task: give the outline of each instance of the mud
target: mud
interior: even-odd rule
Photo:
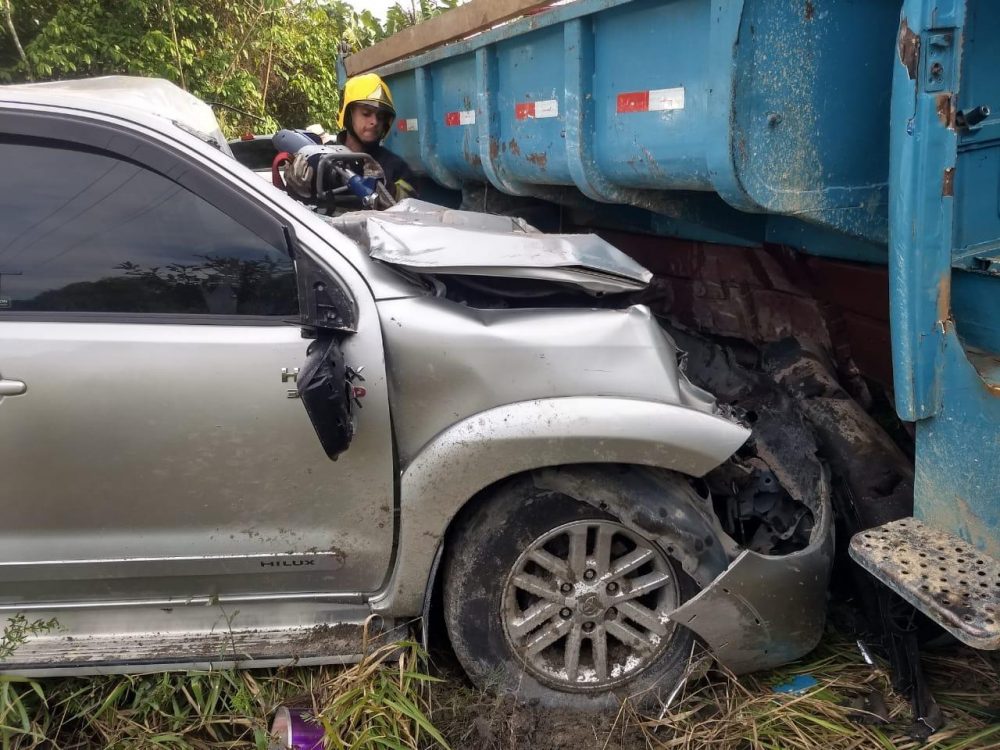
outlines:
[[[446,683],[434,687],[434,709],[430,717],[454,750],[512,750],[522,748],[537,750],[601,750],[605,749],[644,750],[650,746],[632,716],[627,721],[623,714],[603,714],[543,708],[518,703],[510,696],[502,698],[479,692],[467,686],[457,674],[452,674]]]

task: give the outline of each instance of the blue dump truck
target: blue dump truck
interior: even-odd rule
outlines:
[[[475,209],[522,215],[542,226],[596,230],[657,273],[653,309],[690,331],[765,348],[791,338],[825,352],[844,391],[828,388],[800,373],[771,371],[803,398],[832,472],[841,519],[840,542],[853,560],[845,570],[869,581],[869,604],[891,621],[879,599],[891,591],[967,644],[994,651],[1000,644],[1000,160],[1000,4],[981,0],[576,0],[436,44],[410,45],[391,39],[343,61],[342,73],[378,72],[391,87],[399,115],[387,144],[428,180],[424,194]],[[919,671],[905,637],[893,648],[905,682],[921,693]]]

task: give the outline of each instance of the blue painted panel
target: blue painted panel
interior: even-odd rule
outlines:
[[[995,140],[1000,129],[1000,77],[996,74],[1000,67],[1000,46],[997,42],[1000,31],[1000,20],[991,6],[996,3],[985,3],[977,0],[968,4],[962,44],[963,65],[960,91],[957,100],[958,110],[968,110],[984,103],[992,108],[992,115],[974,130],[961,136],[962,145]]]
[[[565,113],[563,28],[556,26],[525,34],[518,38],[496,44],[497,68],[497,86],[496,95],[500,126],[497,147],[497,165],[503,173],[526,183],[572,185],[566,153],[563,117],[516,117],[518,104],[555,101],[556,112]]]
[[[1000,77],[996,74],[1000,67],[1000,46],[997,41],[1000,30],[1000,15],[989,5],[978,2],[970,2],[962,42],[962,77],[957,99],[957,110],[966,112],[982,105],[988,105],[993,112],[986,120],[975,125],[973,129],[960,133],[956,166],[952,179],[956,205],[954,233],[954,258],[957,266],[975,268],[978,256],[994,255],[1000,247]]]
[[[888,122],[893,45],[898,25],[899,0],[875,0],[803,3],[799,0],[760,0],[745,3],[736,55],[733,155],[742,184],[752,200],[763,209],[829,225],[845,233],[884,243],[887,237],[888,128],[876,124]]]
[[[982,141],[972,148],[960,146],[952,180],[955,202],[954,258],[960,265],[970,267],[975,256],[987,254],[997,249],[997,241],[1000,237],[1000,147],[1000,139],[990,142]]]
[[[458,178],[482,182],[486,180],[479,153],[479,132],[475,123],[451,125],[446,124],[446,118],[449,114],[461,112],[476,112],[477,93],[475,55],[470,54],[452,59],[445,60],[430,69],[431,105],[429,115],[436,134],[436,156],[442,167]]]
[[[941,360],[942,408],[936,416],[918,425],[915,494],[915,516],[956,534],[1000,560],[1000,462],[997,457],[1000,446],[1000,388],[988,386],[970,361],[958,339],[952,331],[946,339]],[[986,357],[980,363],[985,373],[996,377],[998,360]]]
[[[952,269],[954,243],[997,238],[997,173],[989,138],[973,134],[960,137],[949,115],[953,93],[960,101],[973,95],[963,91],[967,83],[975,92],[985,72],[995,77],[994,49],[981,56],[982,45],[967,45],[961,56],[966,6],[981,28],[995,29],[1000,19],[1000,7],[992,0],[906,0],[903,8],[892,104],[891,231],[891,315],[897,408],[902,418],[917,420],[915,515],[935,526],[952,531],[990,555],[1000,558],[1000,410],[1000,331],[1000,278]],[[907,53],[919,47],[919,57]]]
[[[931,14],[937,16],[938,29],[950,23],[953,35],[961,28],[963,0],[905,0],[895,56],[891,115],[890,204],[890,316],[893,339],[894,382],[897,411],[902,419],[912,421],[934,417],[941,405],[941,352],[950,311],[953,198],[942,194],[942,176],[955,166],[957,140],[955,132],[942,123],[938,115],[938,98],[943,92],[928,80],[926,59],[914,51],[927,48]]]
[[[393,81],[390,87],[397,113],[397,118],[392,131],[384,142],[386,146],[412,165],[417,165],[421,163],[420,156],[419,131],[401,131],[398,127],[401,121],[408,119],[417,121],[419,117],[416,89],[416,82],[414,76],[407,76]],[[418,128],[422,124],[418,122]]]
[[[1000,353],[1000,277],[992,275],[955,270],[952,276],[952,313],[958,334],[964,344],[987,352]]]
[[[887,122],[898,0],[730,0],[581,0],[382,68],[392,87],[407,87],[406,79],[415,79],[418,102],[428,111],[433,131],[419,136],[419,156],[408,146],[404,150],[412,165],[450,188],[466,180],[489,181],[494,187],[516,195],[552,196],[551,188],[573,185],[592,200],[638,206],[660,214],[670,211],[661,191],[713,191],[740,211],[782,214],[874,243],[886,243]],[[557,100],[559,118],[518,120],[513,116],[518,101]],[[477,126],[444,127],[446,112],[476,109]],[[657,92],[672,91],[672,102],[683,88],[684,104],[656,109]],[[620,95],[640,92],[631,111],[619,111]],[[698,217],[698,223],[713,224],[712,217]]]
[[[597,167],[611,181],[634,188],[712,189],[706,159],[705,123],[707,107],[710,17],[711,4],[702,0],[640,0],[599,14],[593,19],[595,80],[594,90],[596,138],[594,156]],[[684,109],[618,113],[618,98],[622,93],[684,88]]]
[[[766,218],[766,242],[790,246],[812,255],[882,265],[886,265],[888,258],[888,248],[884,245],[846,236],[825,227],[786,216],[772,216]]]

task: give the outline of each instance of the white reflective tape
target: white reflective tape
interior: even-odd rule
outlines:
[[[648,91],[648,111],[654,111],[677,110],[684,109],[685,105],[685,89],[681,87],[667,89],[653,90]]]
[[[418,120],[415,118],[408,118],[404,121],[405,123],[405,130],[412,132],[418,130]]]
[[[558,100],[552,99],[554,100],[544,100],[535,102],[534,107],[534,118],[551,118],[558,117]]]
[[[475,110],[468,110],[464,111],[459,111],[459,125],[468,125],[475,124],[476,120]]]

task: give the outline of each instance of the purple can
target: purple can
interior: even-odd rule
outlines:
[[[277,709],[271,728],[272,742],[268,750],[323,750],[324,744],[324,731],[322,725],[314,720],[312,712],[308,709],[291,708],[282,706]]]

